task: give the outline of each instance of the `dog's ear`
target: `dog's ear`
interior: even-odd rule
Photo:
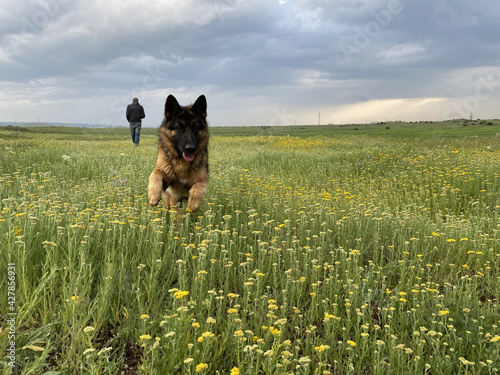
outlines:
[[[198,97],[198,98],[195,102],[192,107],[193,112],[194,112],[200,116],[200,117],[205,118],[207,117],[207,112],[206,114],[207,108],[207,104],[206,99],[204,95],[202,95]]]
[[[168,122],[172,117],[173,117],[179,113],[181,108],[178,102],[174,96],[170,94],[167,98],[166,100],[165,107],[165,117]]]

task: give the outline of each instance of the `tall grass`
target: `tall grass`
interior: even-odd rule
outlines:
[[[0,207],[1,267],[16,264],[16,364],[19,374],[192,374],[196,373],[245,374],[458,374],[491,374],[500,371],[500,245],[500,142],[493,138],[453,139],[397,139],[362,136],[317,137],[255,136],[212,137],[210,148],[210,189],[199,212],[190,214],[147,205],[147,181],[155,160],[156,138],[146,135],[137,149],[127,140],[68,141],[51,138],[1,138]],[[2,356],[7,346],[6,315],[0,316],[0,348]],[[0,284],[0,307],[7,306],[7,280],[2,269]],[[3,373],[11,373],[4,357],[0,363]]]

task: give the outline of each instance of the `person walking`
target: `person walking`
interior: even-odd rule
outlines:
[[[139,145],[141,126],[141,119],[145,118],[145,114],[143,106],[139,104],[138,98],[133,98],[132,103],[127,106],[126,113],[126,118],[130,125],[130,128],[132,140],[136,147]]]

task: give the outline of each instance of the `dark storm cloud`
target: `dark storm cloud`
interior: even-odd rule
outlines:
[[[293,108],[295,113],[288,120],[307,122],[321,108],[328,108],[335,122],[335,107],[375,101],[420,100],[427,105],[427,116],[439,117],[449,109],[431,107],[437,102],[468,100],[471,108],[491,113],[489,100],[498,96],[500,51],[497,22],[500,11],[492,1],[410,0],[258,0],[251,2],[241,0],[146,1],[109,1],[33,0],[25,2],[6,0],[0,12],[0,91],[4,121],[42,112],[43,117],[58,116],[51,121],[71,121],[75,113],[88,113],[83,106],[95,100],[95,114],[84,121],[118,123],[123,121],[122,110],[132,95],[142,95],[148,107],[161,108],[165,95],[172,92],[187,101],[203,91],[215,105],[212,122],[231,124],[233,113],[239,109],[256,123],[271,121],[278,109]],[[488,95],[475,95],[475,86],[482,78],[489,82]],[[406,115],[418,119],[420,114],[411,105]],[[374,116],[379,116],[374,106],[369,106]]]

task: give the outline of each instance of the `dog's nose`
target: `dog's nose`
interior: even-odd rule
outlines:
[[[196,146],[192,145],[186,145],[185,150],[186,153],[189,154],[194,154],[196,150]]]

